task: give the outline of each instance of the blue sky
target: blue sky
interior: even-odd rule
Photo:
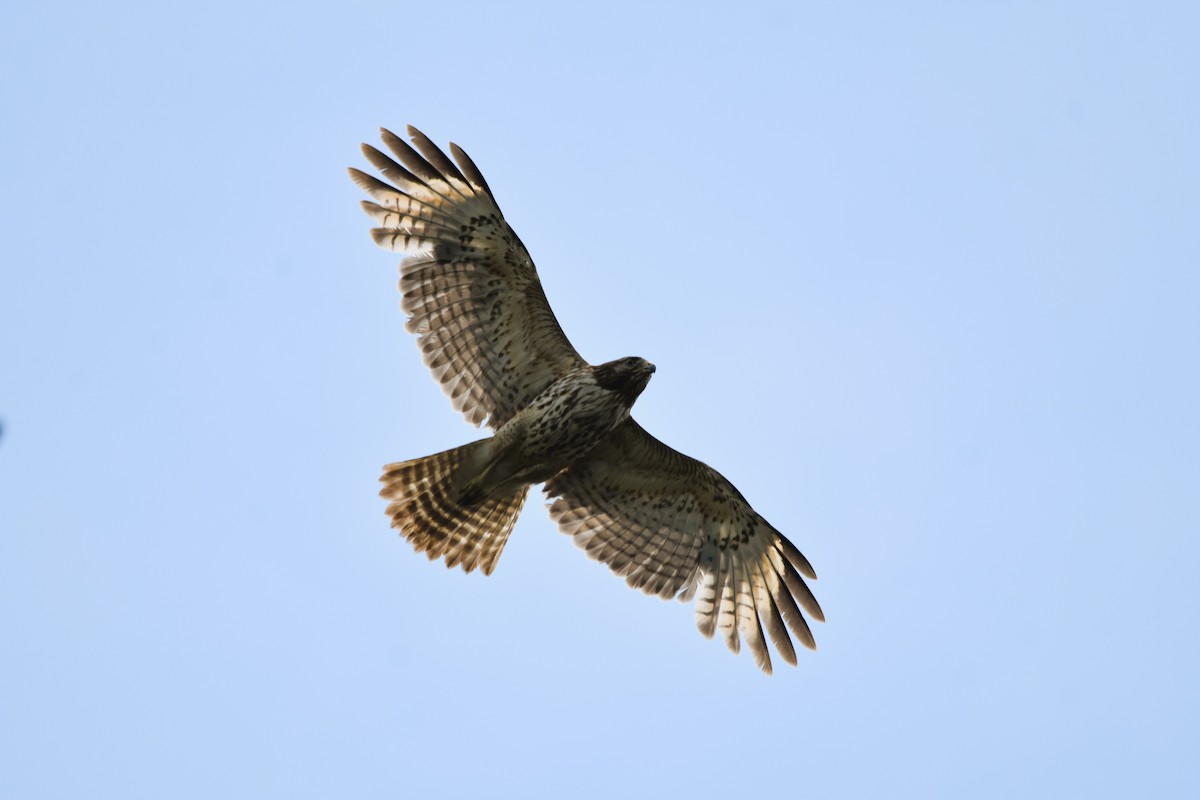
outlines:
[[[1200,12],[1193,3],[807,4],[223,4],[30,4],[6,10],[0,32],[3,113],[0,437],[0,794],[12,798],[618,796],[804,793],[816,797],[1194,797],[1200,790],[1200,589],[1200,457],[1200,147]],[[813,562],[828,623],[815,627],[819,649],[769,678],[695,631],[690,607],[633,593],[555,530],[535,496],[491,578],[432,565],[393,535],[376,494],[380,465],[461,444],[475,437],[427,374],[398,307],[395,256],[375,248],[344,167],[363,164],[357,145],[409,122],[472,153],[538,264],[549,299],[577,348],[593,362],[636,353],[659,365],[635,416],[662,440],[719,468]]]

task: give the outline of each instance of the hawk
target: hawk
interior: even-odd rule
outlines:
[[[505,220],[483,175],[463,150],[451,143],[453,160],[411,125],[412,146],[385,128],[380,134],[391,156],[365,143],[362,152],[385,181],[353,168],[349,175],[372,199],[361,204],[377,226],[370,231],[377,245],[405,254],[399,286],[409,331],[415,333],[425,362],[459,411],[475,426],[485,424],[495,432],[490,437],[426,457],[387,465],[381,479],[391,523],[418,550],[467,571],[492,572],[532,485],[542,482],[552,520],[593,558],[646,594],[695,602],[695,620],[702,634],[711,638],[717,631],[735,654],[744,638],[759,668],[772,672],[766,636],[787,664],[798,663],[790,634],[809,649],[816,646],[803,612],[823,622],[823,612],[802,577],[817,578],[808,561],[788,539],[768,523],[720,473],[654,439],[629,414],[656,368],[643,358],[626,357],[592,367],[572,346],[550,308],[529,252]]]

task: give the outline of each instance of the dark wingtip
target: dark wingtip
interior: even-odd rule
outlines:
[[[791,541],[781,534],[779,534],[778,539],[780,547],[789,562],[802,574],[812,580],[816,580],[817,576],[813,568],[806,558]]]

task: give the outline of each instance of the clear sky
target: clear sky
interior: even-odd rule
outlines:
[[[1200,91],[1200,7],[1193,3],[213,3],[21,3],[5,10],[0,28],[0,271],[0,795],[9,798],[645,797],[1200,797]],[[480,435],[455,413],[423,366],[398,306],[397,257],[374,247],[345,167],[364,164],[357,146],[407,122],[471,152],[538,264],[549,299],[577,348],[593,363],[636,353],[659,365],[634,414],[658,438],[717,467],[812,560],[828,622],[815,628],[819,649],[769,678],[694,630],[691,607],[634,593],[555,530],[535,494],[491,578],[432,565],[390,531],[376,481],[382,464],[442,450]]]

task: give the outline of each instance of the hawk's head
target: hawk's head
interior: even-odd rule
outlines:
[[[631,407],[636,399],[645,388],[656,367],[641,357],[627,357],[605,363],[594,368],[594,374],[598,385],[621,396],[627,406]]]

